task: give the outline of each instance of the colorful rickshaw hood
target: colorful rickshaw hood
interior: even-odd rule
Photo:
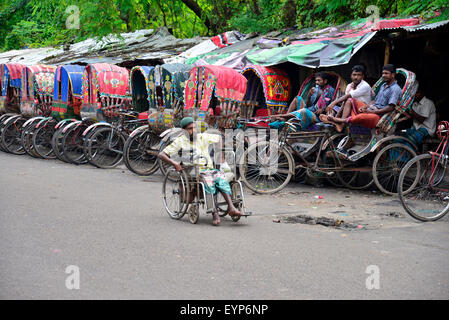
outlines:
[[[242,72],[243,76],[246,73],[253,72],[257,75],[261,82],[263,87],[263,91],[267,107],[283,106],[287,106],[289,101],[291,90],[291,85],[290,80],[286,72],[280,69],[273,67],[266,67],[258,65],[248,65]],[[255,79],[248,80],[246,96],[250,96],[252,93],[251,91],[254,87],[252,82],[256,80]]]
[[[246,92],[247,82],[246,78],[240,73],[233,69],[227,67],[207,65],[205,66],[194,67],[190,72],[189,78],[186,84],[185,95],[185,109],[190,109],[197,104],[196,98],[199,81],[203,84],[203,89],[202,96],[198,104],[200,109],[207,112],[212,96],[214,95],[220,100],[227,100],[235,102],[242,102]],[[202,79],[199,79],[199,72],[202,68],[203,74]]]

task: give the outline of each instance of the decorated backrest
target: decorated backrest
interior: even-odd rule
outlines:
[[[35,65],[31,66],[22,67],[21,86],[21,114],[28,116],[32,116],[43,115],[47,116],[50,114],[53,95],[54,80],[55,74],[56,66]]]
[[[177,64],[166,64],[162,65],[159,69],[161,73],[160,84],[162,88],[163,92],[163,102],[164,108],[172,108],[176,100],[184,101],[184,91],[186,83],[189,77],[189,72],[192,67],[188,65],[181,64],[175,63]]]
[[[129,78],[129,71],[125,68],[114,65],[102,63],[88,65],[85,69],[83,75],[83,104],[81,112],[83,117],[90,117],[95,119],[104,117],[108,118],[112,118],[117,115],[116,111],[121,108],[127,106]]]
[[[186,84],[185,93],[185,113],[202,119],[203,114],[209,118],[205,120],[211,125],[222,128],[228,128],[236,126],[236,117],[239,115],[242,102],[246,92],[247,82],[246,78],[241,74],[233,69],[221,66],[214,66],[208,65],[193,68],[190,72],[189,78]]]
[[[155,96],[149,94],[149,87],[150,75],[154,75],[154,67],[150,66],[136,66],[131,69],[130,75],[130,79],[129,79],[132,98],[133,109],[138,112],[142,112],[146,111],[150,109],[156,109],[156,105]]]
[[[244,99],[245,110],[242,110],[241,117],[249,118],[257,114],[256,110],[262,108],[267,110],[267,115],[285,113],[287,109],[291,91],[291,84],[288,75],[283,71],[277,68],[271,67],[265,67],[257,65],[250,65],[243,70],[242,73],[248,81],[246,93]]]
[[[56,66],[34,65],[22,68],[21,85],[22,89],[21,91],[23,100],[30,100],[34,99],[38,96],[53,97],[54,76],[55,77]]]

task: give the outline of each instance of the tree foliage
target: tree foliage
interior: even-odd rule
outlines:
[[[370,16],[366,10],[369,5],[377,6],[380,17],[419,15],[424,18],[434,21],[449,19],[448,0],[270,0],[119,0],[0,0],[0,50],[7,50],[31,47],[48,46],[75,42],[91,37],[100,37],[105,35],[166,26],[174,36],[181,38],[212,35],[232,29],[236,29],[244,33],[257,32],[265,33],[274,30],[293,27],[304,28],[321,28],[342,23],[349,20]],[[73,21],[76,12],[67,9],[75,5],[79,13],[79,28],[67,28],[67,21]],[[436,15],[437,10],[440,14]]]

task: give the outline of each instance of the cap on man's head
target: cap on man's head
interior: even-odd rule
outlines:
[[[188,125],[194,122],[194,119],[191,117],[184,117],[181,121],[181,128],[183,128],[183,129]]]
[[[388,71],[392,73],[396,73],[396,67],[392,64],[387,64],[381,69],[384,70]]]

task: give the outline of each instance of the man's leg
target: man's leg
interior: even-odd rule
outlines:
[[[241,213],[234,205],[232,201],[232,199],[231,195],[224,192],[220,190],[224,198],[228,205],[228,214],[232,216],[235,215],[241,215]]]

